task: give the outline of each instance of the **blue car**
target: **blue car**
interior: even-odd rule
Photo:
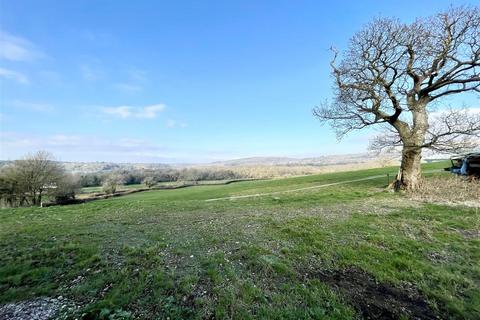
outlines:
[[[449,171],[455,174],[463,175],[467,175],[480,176],[480,151],[475,153],[470,153],[462,155],[452,157],[451,160],[452,166],[444,169],[447,171]]]

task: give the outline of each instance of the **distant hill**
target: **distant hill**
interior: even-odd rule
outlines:
[[[390,165],[398,163],[400,156],[390,156],[384,159],[372,153],[357,153],[359,154],[331,155],[303,158],[281,157],[252,157],[213,162],[205,164],[176,164],[154,163],[126,163],[104,162],[62,162],[67,171],[74,173],[82,173],[107,172],[121,170],[129,171],[136,170],[147,170],[175,168],[216,167],[251,167],[260,166],[283,167],[287,166],[296,167],[328,167],[364,165],[368,164],[375,166],[382,165],[383,162],[390,162]],[[449,156],[436,156],[424,157],[424,161],[429,162],[442,159],[447,159]],[[0,160],[0,168],[12,162],[10,161]]]
[[[125,163],[103,162],[63,162],[62,164],[65,166],[66,170],[75,173],[103,172],[106,172],[120,170],[124,170],[129,171],[134,170],[157,169],[161,169],[170,168],[171,166],[167,164],[155,163]]]
[[[64,166],[67,171],[74,173],[84,173],[103,172],[107,172],[119,170],[124,170],[129,171],[133,170],[156,169],[162,169],[174,167],[172,165],[157,163],[125,163],[103,162],[59,162]],[[1,160],[0,163],[0,168],[12,162],[13,161],[5,161]]]
[[[253,157],[222,161],[214,162],[209,165],[224,166],[273,166],[302,166],[306,165],[311,166],[324,166],[344,164],[355,164],[369,162],[378,158],[376,155],[367,153],[361,153],[357,154],[332,155],[304,158],[276,157]]]
[[[284,157],[247,157],[249,158],[244,158],[213,162],[206,165],[221,166],[235,166],[256,165],[283,165],[291,163],[297,163],[300,159]]]

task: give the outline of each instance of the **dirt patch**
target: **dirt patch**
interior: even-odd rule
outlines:
[[[74,304],[76,303],[62,296],[55,297],[57,298],[43,297],[39,297],[28,300],[16,302],[0,305],[0,320],[38,320],[61,319],[69,319],[69,314],[73,314],[80,309],[80,305]]]
[[[46,320],[51,319],[58,314],[58,312],[62,305],[61,301],[57,299],[49,298],[36,298],[31,300],[15,303],[11,303],[0,306],[0,319],[21,320]]]
[[[341,293],[358,311],[364,319],[399,319],[403,318],[416,319],[441,319],[430,307],[422,296],[414,288],[404,289],[397,288],[385,283],[379,283],[370,275],[360,270],[353,268],[334,271],[320,271],[304,274],[305,280],[312,279],[318,279]]]
[[[435,200],[432,200],[428,201],[423,201],[426,203],[430,203],[440,205],[455,206],[459,207],[480,208],[480,200],[462,201],[447,201]]]
[[[480,239],[480,230],[458,230],[458,231],[461,235],[467,239]]]
[[[253,198],[265,196],[274,196],[282,194],[291,193],[316,189],[345,184],[381,178],[385,175],[377,175],[351,180],[341,181],[330,183],[312,186],[299,188],[290,189],[286,190],[261,193],[242,195],[231,196],[218,198],[214,198],[203,200],[207,202],[226,200],[233,200],[249,198]]]

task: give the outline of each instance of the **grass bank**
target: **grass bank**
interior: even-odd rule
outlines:
[[[229,318],[240,319],[345,319],[363,317],[473,319],[480,317],[480,221],[478,209],[465,207],[428,204],[409,200],[403,195],[384,192],[386,173],[395,174],[394,167],[265,181],[253,181],[170,190],[155,190],[83,204],[59,207],[2,209],[0,215],[0,303],[20,301],[40,296],[55,297],[61,296],[77,307],[61,311],[62,317],[82,316],[87,319]],[[380,174],[382,178],[271,196],[209,202],[205,199],[287,190],[366,177]],[[426,169],[442,168],[446,164],[429,164]]]

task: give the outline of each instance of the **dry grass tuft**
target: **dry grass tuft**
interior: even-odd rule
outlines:
[[[449,175],[451,176],[433,177],[424,180],[420,189],[409,193],[410,198],[416,200],[428,202],[449,203],[465,204],[471,206],[480,206],[480,179],[461,177],[462,176]]]

